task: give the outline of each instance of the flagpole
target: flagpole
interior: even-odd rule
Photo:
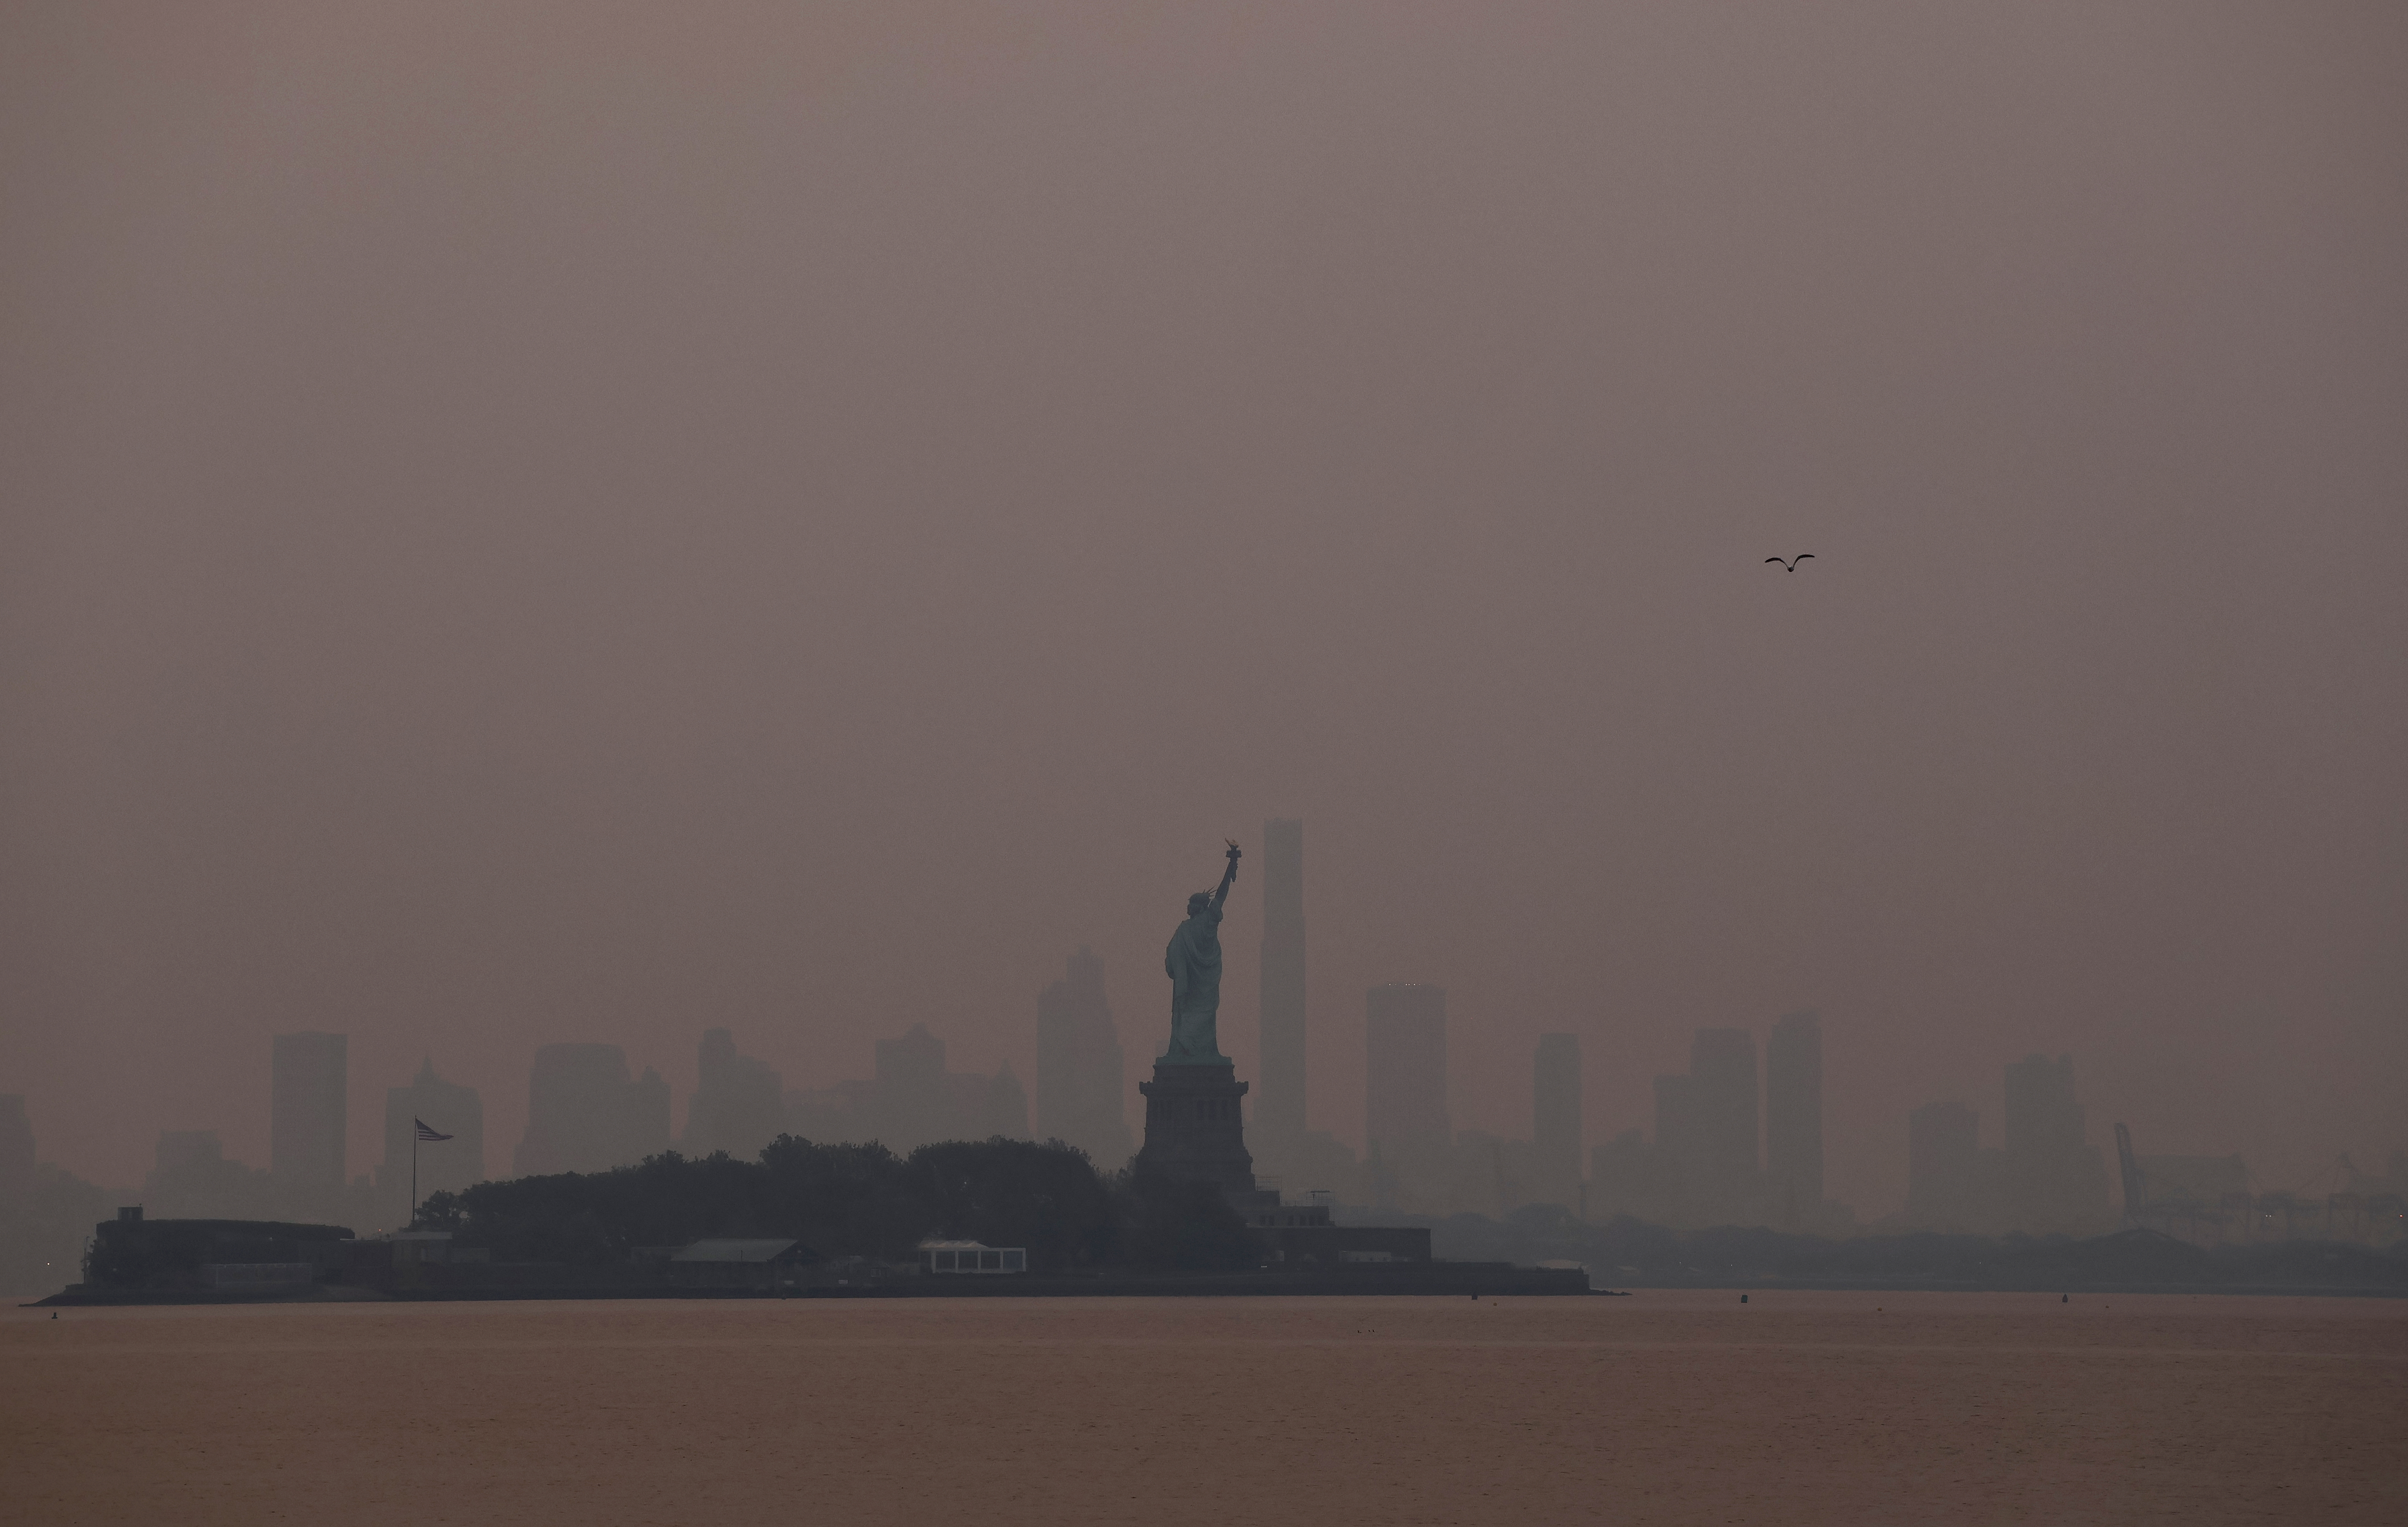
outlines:
[[[418,1199],[418,1122],[413,1117],[412,1138],[412,1195],[408,1221],[405,1230],[414,1230]]]

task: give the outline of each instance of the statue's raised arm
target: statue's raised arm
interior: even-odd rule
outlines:
[[[1227,845],[1226,855],[1227,863],[1221,882],[1212,896],[1211,905],[1216,916],[1226,900],[1238,870],[1238,863],[1241,855],[1241,850],[1235,840],[1225,840]]]

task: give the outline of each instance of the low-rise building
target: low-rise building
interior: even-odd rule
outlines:
[[[344,1227],[263,1220],[146,1219],[138,1206],[121,1208],[116,1219],[97,1223],[85,1268],[85,1282],[93,1287],[159,1291],[313,1280],[348,1264],[355,1243],[352,1231]],[[214,1268],[283,1268],[278,1273],[222,1273]],[[308,1266],[308,1276],[294,1278],[289,1269]]]
[[[932,1240],[920,1243],[921,1265],[927,1273],[944,1275],[994,1275],[1025,1273],[1027,1269],[1026,1251],[1022,1248],[992,1248],[974,1240]]]
[[[819,1253],[793,1239],[711,1238],[696,1241],[671,1255],[667,1266],[671,1282],[700,1287],[772,1289],[801,1286],[808,1268],[823,1260]]]
[[[1342,1226],[1326,1223],[1257,1228],[1269,1246],[1271,1262],[1276,1264],[1330,1266],[1359,1263],[1428,1263],[1431,1259],[1431,1231],[1425,1227]]]
[[[377,1238],[389,1244],[391,1260],[394,1265],[487,1263],[491,1260],[490,1248],[456,1246],[452,1233],[444,1231],[400,1231]]]

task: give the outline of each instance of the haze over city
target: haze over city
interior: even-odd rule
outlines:
[[[2408,203],[2407,26],[2391,7],[1859,7],[1805,14],[1501,7],[638,8],[538,5],[15,8],[0,32],[0,1091],[22,1092],[45,1158],[98,1183],[139,1181],[160,1130],[217,1129],[231,1156],[266,1163],[271,1035],[347,1034],[353,1169],[382,1155],[381,1096],[427,1060],[482,1092],[490,1168],[520,1139],[537,1047],[599,1040],[691,1094],[699,1036],[721,1026],[797,1088],[868,1074],[873,1044],[924,1022],[961,1068],[1034,1072],[1036,996],[1082,945],[1101,958],[1132,1084],[1168,1035],[1162,944],[1231,836],[1255,855],[1267,818],[1310,823],[1312,1123],[1363,1144],[1365,989],[1405,979],[1446,988],[1455,1123],[1526,1136],[1537,1036],[1579,1035],[1589,1141],[1649,1125],[1652,1078],[1686,1066],[1693,1031],[1821,1012],[1828,1192],[1873,1217],[1904,1197],[1908,1111],[1961,1100],[1996,1145],[2003,1065],[2071,1052],[2095,1147],[2118,1119],[2154,1150],[2244,1157],[2267,1187],[2408,1149],[2408,849],[2399,777],[2408,743]],[[1231,894],[1223,1043],[1252,1077],[1262,882],[1250,857]]]

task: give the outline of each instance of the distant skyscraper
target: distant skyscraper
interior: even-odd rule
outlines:
[[[1755,1043],[1752,1034],[1742,1028],[1698,1030],[1693,1043],[1691,1076],[1699,1132],[1698,1159],[1688,1188],[1706,1222],[1745,1223],[1759,1220],[1759,1125],[1760,1100]]]
[[[2004,1213],[2011,1230],[2075,1232],[2103,1227],[2110,1218],[2107,1181],[2101,1153],[2086,1140],[2085,1109],[2076,1100],[2071,1056],[2061,1054],[2053,1062],[2036,1053],[2006,1067],[2003,1171]]]
[[[1102,962],[1084,947],[1068,959],[1066,978],[1046,986],[1038,998],[1036,1099],[1037,1133],[1040,1137],[1060,1139],[1085,1150],[1098,1167],[1111,1172],[1126,1163],[1134,1149],[1125,1107],[1127,1084],[1117,1030],[1106,999]]]
[[[347,1036],[335,1034],[307,1032],[272,1036],[271,1170],[280,1192],[301,1195],[301,1205],[338,1192],[346,1186],[347,1092]]]
[[[1393,983],[1370,988],[1367,993],[1367,1135],[1389,1171],[1409,1173],[1443,1157],[1453,1147],[1447,1100],[1446,992],[1434,984]]]
[[[729,1029],[716,1028],[705,1032],[697,1049],[697,1087],[691,1098],[681,1147],[686,1155],[699,1157],[724,1150],[740,1159],[751,1159],[787,1127],[783,1090],[780,1075],[760,1060],[738,1053]]]
[[[530,1076],[528,1122],[525,1135],[514,1154],[514,1173],[519,1176],[599,1171],[638,1163],[668,1148],[669,1097],[666,1081],[649,1066],[641,1078],[631,1080],[624,1051],[617,1046],[591,1043],[548,1045],[538,1050]]]
[[[1291,1155],[1307,1128],[1307,1004],[1306,943],[1303,895],[1303,824],[1300,820],[1275,819],[1265,821],[1263,844],[1264,925],[1260,963],[1260,1073],[1254,1100],[1252,1124],[1259,1150],[1280,1160]]]
[[[1659,1075],[1653,1079],[1655,1127],[1652,1155],[1657,1192],[1656,1206],[1664,1212],[1667,1222],[1684,1222],[1694,1218],[1692,1200],[1696,1183],[1704,1177],[1705,1132],[1693,1077],[1685,1074]]]
[[[982,1108],[982,1124],[966,1136],[974,1139],[1004,1138],[1025,1140],[1030,1138],[1028,1100],[1025,1090],[1007,1060],[999,1064],[997,1072],[992,1077],[971,1077],[982,1085],[963,1110],[967,1116],[972,1107]]]
[[[215,1131],[162,1131],[156,1144],[155,1163],[143,1187],[144,1210],[154,1218],[230,1219],[272,1218],[293,1212],[293,1192],[268,1173],[260,1173],[224,1157]],[[297,1206],[306,1213],[310,1206],[306,1202]]]
[[[789,1092],[786,1101],[791,1131],[816,1143],[877,1141],[901,1155],[928,1143],[1003,1137],[1028,1139],[1029,1113],[1025,1091],[1007,1063],[995,1075],[948,1072],[944,1041],[916,1023],[905,1035],[875,1042],[876,1074],[873,1079],[839,1082],[829,1088]]]
[[[1773,1023],[1767,1044],[1765,1157],[1769,1206],[1776,1223],[1791,1229],[1805,1229],[1818,1220],[1825,1197],[1824,1177],[1821,1038],[1817,1013],[1810,1009],[1790,1013]]]
[[[876,1079],[864,1099],[876,1126],[868,1135],[902,1154],[925,1144],[957,1140],[982,1140],[999,1135],[1009,1138],[1027,1138],[1028,1109],[1025,1091],[1007,1063],[994,1075],[948,1072],[945,1043],[922,1024],[915,1024],[902,1037],[876,1042]]]
[[[1577,1210],[1580,1206],[1583,1123],[1582,1060],[1578,1038],[1574,1034],[1542,1034],[1534,1053],[1533,1133],[1536,1176],[1532,1188],[1533,1200]]]
[[[667,1081],[655,1068],[648,1065],[630,1088],[627,1124],[619,1147],[624,1163],[634,1163],[668,1149],[670,1145],[671,1094]]]
[[[864,1142],[876,1137],[875,1080],[841,1080],[827,1088],[789,1090],[784,1098],[790,1133],[815,1143]]]
[[[921,1023],[916,1023],[903,1036],[875,1041],[875,1088],[873,1098],[879,1123],[873,1136],[901,1153],[929,1142],[962,1137],[961,1130],[950,1128],[953,1100],[948,1088],[944,1043]]]
[[[410,1084],[387,1088],[383,1128],[384,1154],[374,1179],[378,1220],[388,1227],[407,1224],[414,1206],[410,1203],[413,1120],[423,1120],[432,1128],[453,1138],[419,1147],[416,1178],[420,1199],[440,1191],[457,1192],[485,1178],[481,1099],[475,1089],[439,1079],[427,1059]]]
[[[1937,1102],[1913,1111],[1909,1119],[1909,1181],[1906,1208],[1911,1218],[1929,1227],[1972,1229],[1987,1219],[1980,1198],[1982,1163],[1978,1142],[1978,1114],[1957,1102]]]

